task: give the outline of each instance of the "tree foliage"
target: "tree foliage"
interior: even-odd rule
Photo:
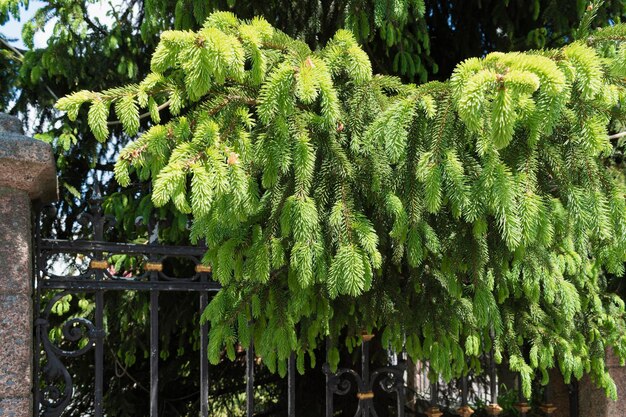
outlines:
[[[624,174],[605,161],[613,149],[607,131],[624,119],[626,26],[610,26],[560,48],[520,53],[492,53],[460,62],[449,80],[415,86],[391,77],[372,74],[371,63],[351,32],[339,30],[323,48],[314,50],[271,26],[265,19],[240,20],[228,12],[211,13],[200,31],[164,31],[151,61],[151,72],[139,83],[98,92],[81,91],[60,99],[56,106],[74,117],[82,104],[89,104],[89,125],[99,140],[107,139],[107,114],[114,109],[128,135],[138,131],[140,109],[150,109],[153,125],[121,152],[115,168],[116,178],[124,186],[134,178],[153,181],[152,203],[192,215],[191,239],[204,239],[209,249],[204,259],[223,288],[202,316],[211,322],[209,353],[212,361],[219,361],[223,347],[232,357],[236,341],[248,346],[254,334],[258,353],[269,368],[284,374],[289,353],[296,351],[300,371],[322,339],[347,332],[347,346],[356,346],[361,331],[383,331],[383,344],[406,350],[414,360],[429,360],[434,371],[448,380],[472,368],[480,372],[480,355],[493,349],[497,360],[507,357],[510,368],[521,374],[525,393],[529,396],[532,376],[558,365],[567,382],[588,372],[613,397],[616,389],[604,365],[604,351],[609,345],[625,358],[624,305],[619,297],[607,293],[605,272],[622,275],[626,250],[626,207]],[[162,124],[155,107],[168,105],[173,118]],[[330,352],[331,365],[336,366],[337,354]]]
[[[22,7],[36,8],[34,15],[25,22],[22,35],[26,48],[22,50],[9,45],[6,39],[19,37],[17,33],[0,33],[0,110],[21,116],[29,131],[52,144],[56,156],[62,202],[59,208],[64,215],[55,222],[55,229],[63,236],[70,235],[77,216],[84,208],[75,197],[88,191],[95,176],[100,182],[109,177],[113,158],[130,139],[116,123],[107,126],[115,139],[102,146],[87,127],[87,114],[79,114],[77,123],[70,123],[52,108],[56,99],[78,89],[99,90],[141,81],[150,71],[149,59],[156,47],[157,34],[166,29],[197,30],[213,10],[231,10],[244,19],[262,15],[272,24],[294,38],[303,40],[313,49],[325,44],[341,27],[351,30],[370,58],[376,73],[401,75],[405,81],[448,78],[457,63],[466,58],[494,50],[505,51],[558,46],[571,40],[587,4],[587,0],[538,0],[530,2],[521,0],[500,1],[496,0],[349,0],[295,1],[273,0],[250,2],[231,0],[129,0],[105,4],[93,0],[59,0],[35,3],[22,0],[7,0],[0,3],[0,24],[11,18],[23,18]],[[620,22],[625,9],[622,0],[609,0],[598,12],[592,25],[605,25]],[[45,29],[49,36],[44,47],[36,47],[33,38]],[[116,182],[106,182],[106,196],[120,190]],[[91,8],[94,3],[101,3],[102,16],[94,16]],[[185,230],[178,230],[170,236],[161,236],[167,240],[177,239]],[[147,118],[141,118],[141,128],[147,128]]]

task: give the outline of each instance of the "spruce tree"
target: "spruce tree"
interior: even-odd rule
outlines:
[[[337,336],[344,331],[349,349],[359,344],[361,331],[382,332],[383,345],[406,350],[414,360],[428,360],[434,371],[446,380],[480,368],[479,355],[493,350],[497,362],[505,356],[511,369],[521,374],[525,396],[530,396],[531,378],[558,366],[567,381],[587,373],[614,398],[617,392],[604,363],[605,348],[611,347],[626,360],[624,301],[606,291],[606,272],[623,275],[626,247],[626,211],[624,174],[605,161],[613,150],[608,131],[626,118],[623,107],[626,96],[626,26],[617,25],[589,33],[561,48],[518,53],[493,53],[459,63],[449,81],[419,85],[403,84],[397,78],[372,74],[371,63],[350,32],[340,31],[319,51],[278,31],[262,19],[240,20],[228,12],[212,13],[200,31],[165,31],[151,60],[151,73],[140,83],[98,92],[80,91],[58,101],[57,108],[76,118],[83,104],[89,104],[88,122],[98,141],[108,138],[107,120],[113,111],[130,136],[138,133],[141,108],[152,118],[152,126],[124,149],[115,166],[117,182],[126,186],[134,179],[153,181],[152,201],[155,206],[168,206],[191,217],[193,241],[203,239],[209,248],[204,260],[223,287],[202,316],[211,322],[209,352],[211,361],[218,362],[224,350],[233,358],[236,341],[248,346],[253,335],[256,349],[269,369],[284,374],[290,352],[296,351],[299,371],[316,364],[305,361],[327,336],[331,339],[330,363],[334,368],[338,363]],[[174,118],[160,124],[160,113],[166,106]]]

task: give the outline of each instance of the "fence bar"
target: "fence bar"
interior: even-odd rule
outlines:
[[[296,398],[295,376],[296,370],[296,361],[295,352],[292,352],[289,358],[288,363],[288,417],[296,417],[296,406],[295,402]]]
[[[491,352],[490,369],[490,394],[491,404],[496,404],[498,395],[497,390],[497,382],[496,367],[493,349]]]
[[[325,417],[332,417],[333,415],[334,404],[333,401],[333,394],[330,387],[330,382],[331,374],[330,376],[330,369],[325,376],[326,395],[325,408]],[[327,336],[326,341],[326,364],[330,364],[329,363],[330,340]]]
[[[430,388],[430,403],[431,407],[433,407],[437,406],[438,400],[438,383],[436,382],[432,382]]]
[[[468,401],[468,374],[464,374],[461,378],[461,406],[456,410],[458,415],[462,417],[467,417],[471,416],[475,411],[469,406]]]
[[[405,417],[406,395],[406,381],[405,377],[407,358],[407,352],[403,349],[402,353],[399,359],[397,354],[395,354],[396,361],[396,365],[401,364],[403,369],[402,380],[402,384],[401,388],[397,391],[397,417]]]
[[[95,350],[95,381],[94,404],[94,417],[103,417],[103,395],[104,365],[104,334],[103,317],[104,295],[102,290],[97,290],[95,298],[95,327],[97,332]],[[102,275],[99,270],[96,275]]]
[[[370,359],[369,350],[369,344],[372,336],[364,333],[361,336],[362,340],[361,353],[362,353],[361,362],[361,380],[369,382],[370,381],[369,364]],[[370,417],[370,408],[366,403],[362,410],[362,417]],[[359,391],[365,387],[358,387]]]
[[[495,333],[492,327],[489,334],[491,340],[490,363],[490,390],[491,404],[497,404],[497,395],[498,397],[497,388],[497,379],[495,357]]]
[[[208,417],[209,374],[209,366],[207,353],[208,341],[208,323],[203,323],[200,328],[200,417]],[[202,314],[208,304],[208,293],[203,291],[200,295],[200,314]],[[206,280],[206,276],[204,273],[200,276],[202,281]]]
[[[104,292],[98,289],[95,294],[95,328],[97,332],[95,346],[95,370],[94,393],[94,417],[103,417],[103,395],[104,373],[104,308]],[[103,232],[102,225],[96,223],[94,226],[94,237],[98,238],[103,236]],[[95,270],[95,281],[102,281],[104,277],[103,270]],[[96,252],[93,259],[102,260],[102,253]]]
[[[461,401],[461,405],[464,406],[468,404],[468,375],[466,374],[461,377],[461,390],[462,396]]]
[[[254,413],[254,360],[255,356],[254,351],[254,338],[251,332],[250,341],[250,345],[246,353],[246,417],[253,417]]]
[[[569,386],[568,385],[569,391],[569,399],[570,417],[579,417],[580,412],[579,411],[579,386],[577,380],[573,379]]]
[[[43,279],[40,283],[41,287],[46,290],[57,289],[71,290],[77,292],[89,292],[97,290],[116,290],[127,291],[131,290],[146,291],[156,290],[163,291],[181,291],[185,292],[198,291],[212,291],[216,292],[221,289],[221,285],[215,282],[181,281],[147,281],[116,279],[108,279],[103,281],[83,280],[78,280],[74,278],[56,278],[52,279]]]
[[[47,253],[86,253],[91,251],[113,253],[118,254],[155,255],[184,256],[193,256],[202,257],[208,248],[201,246],[179,246],[157,245],[150,245],[131,243],[105,242],[101,237],[94,240],[71,240],[53,239],[45,238],[41,239],[40,251]]]
[[[437,404],[438,400],[438,385],[437,381],[431,383],[430,388],[430,406],[425,414],[429,417],[441,417],[443,414],[439,408]]]
[[[497,373],[495,359],[495,336],[493,328],[490,331],[490,336],[492,344],[490,355],[490,403],[487,407],[487,412],[489,415],[496,416],[500,414],[503,410],[498,403],[498,396]]]
[[[159,373],[158,375],[159,345],[158,331],[159,326],[158,321],[158,291],[151,291],[150,296],[150,377],[151,381],[150,386],[150,417],[158,417],[158,391]],[[150,274],[155,274],[154,272]]]
[[[557,407],[552,404],[551,400],[552,396],[550,384],[544,386],[544,396],[543,401],[540,407],[541,411],[546,415],[549,416],[553,414],[557,409]]]

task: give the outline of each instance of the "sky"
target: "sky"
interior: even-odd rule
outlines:
[[[30,0],[28,9],[22,8],[19,21],[13,18],[0,27],[0,33],[4,34],[9,39],[13,41],[9,42],[14,46],[20,48],[26,48],[21,38],[22,25],[35,15],[36,10],[44,6],[45,2],[38,0]],[[123,2],[123,0],[101,0],[87,6],[89,16],[97,17],[101,23],[106,24],[112,20],[106,16],[106,11],[110,9],[109,3],[115,7]],[[35,47],[38,48],[45,47],[47,39],[50,37],[55,21],[52,20],[47,23],[43,32],[37,32],[34,39]]]
[[[23,23],[33,17],[36,10],[44,5],[44,2],[37,0],[30,1],[30,6],[26,11],[23,7],[20,16],[20,20],[12,19],[0,27],[0,33],[4,34],[11,42],[12,45],[20,48],[25,48],[21,38],[21,34]],[[37,47],[42,47],[47,39],[49,35],[45,35],[39,32],[35,37],[35,43]]]
[[[0,26],[0,34],[4,35],[12,46],[22,49],[26,49],[21,37],[22,28],[25,23],[34,16],[35,12],[46,4],[43,0],[30,0],[28,9],[21,8],[20,19],[12,19]],[[98,18],[101,24],[108,25],[112,23],[113,19],[106,15],[106,11],[111,10],[111,5],[116,8],[126,0],[101,0],[87,6],[88,15],[93,19]],[[49,37],[50,37],[57,19],[48,22],[43,31],[37,32],[34,37],[34,44],[35,48],[44,48]],[[34,119],[27,124],[26,133],[32,136],[35,132],[29,129],[34,126]]]

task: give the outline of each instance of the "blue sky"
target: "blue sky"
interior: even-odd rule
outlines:
[[[7,22],[7,23],[0,27],[0,32],[9,39],[18,39],[10,43],[13,45],[20,48],[25,48],[21,38],[21,33],[24,22],[32,18],[36,10],[44,5],[44,2],[37,0],[31,0],[29,8],[27,10],[23,8],[20,14],[20,20],[12,19]],[[42,46],[45,44],[45,40],[43,36],[39,35],[35,39],[37,46]]]
[[[20,20],[12,19],[0,27],[0,32],[9,39],[15,40],[10,43],[19,48],[25,47],[22,41],[21,36],[22,27],[25,22],[32,18],[37,9],[45,5],[45,2],[38,0],[30,0],[28,9],[21,8]],[[87,11],[90,16],[99,18],[100,22],[105,25],[112,21],[110,17],[106,15],[106,11],[121,4],[124,0],[101,0],[87,6]],[[44,47],[54,25],[55,21],[53,20],[46,24],[45,30],[36,34],[34,40],[36,48]]]

